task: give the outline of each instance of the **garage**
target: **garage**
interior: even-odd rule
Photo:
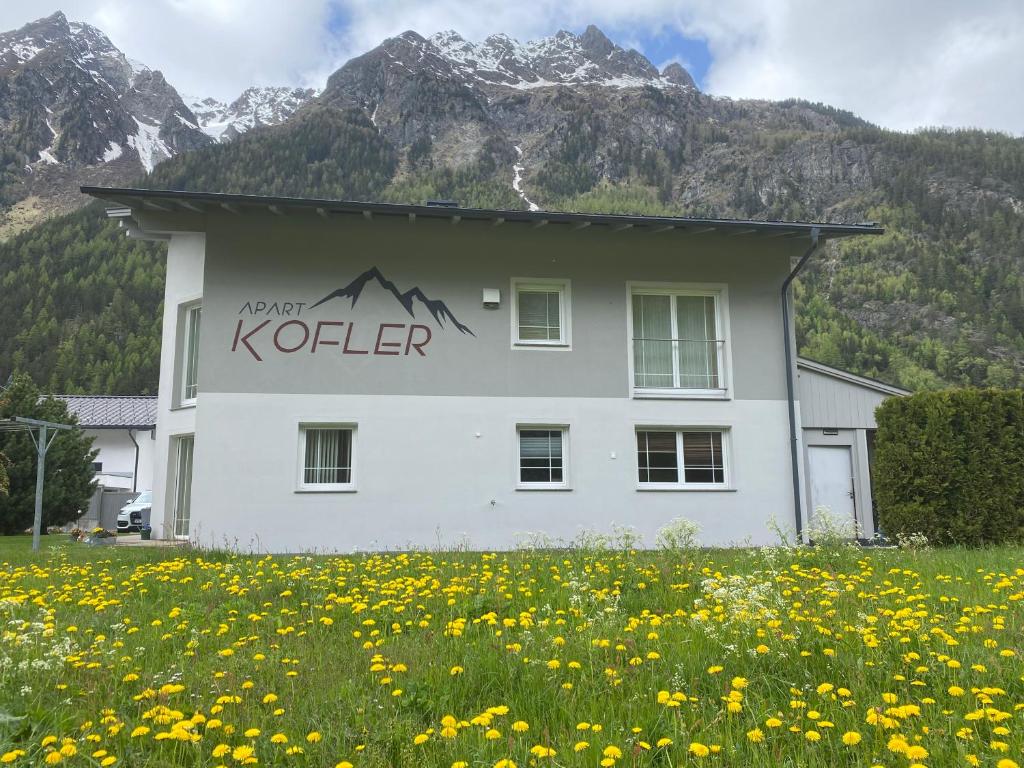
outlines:
[[[806,496],[810,513],[823,506],[838,518],[853,519],[862,539],[871,539],[876,533],[871,486],[871,469],[875,429],[875,409],[888,397],[909,395],[909,391],[800,357],[797,364],[798,376],[797,393],[800,407],[806,472]]]

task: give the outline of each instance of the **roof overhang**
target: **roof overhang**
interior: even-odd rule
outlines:
[[[884,394],[895,396],[905,396],[912,395],[911,391],[827,365],[800,356],[797,361],[797,368],[810,371]]]
[[[481,222],[494,226],[510,224],[526,225],[538,228],[553,225],[562,229],[585,230],[595,227],[604,232],[641,232],[650,233],[679,232],[697,235],[713,232],[730,235],[755,235],[763,237],[795,238],[808,237],[816,230],[821,240],[853,236],[882,234],[885,229],[875,224],[845,224],[603,214],[466,208],[444,205],[405,205],[353,201],[164,190],[83,186],[82,192],[117,206],[108,210],[108,216],[126,221],[129,234],[147,235],[138,225],[138,214],[185,214],[193,217],[209,214],[243,215],[247,213],[266,212],[279,216],[307,214],[329,219],[339,216],[357,216],[372,221],[375,217],[400,218],[414,224],[418,221],[445,220],[453,224],[464,222]]]

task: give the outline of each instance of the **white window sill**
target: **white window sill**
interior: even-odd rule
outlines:
[[[732,399],[731,394],[728,390],[646,390],[634,389],[631,396],[635,399],[665,399],[688,400],[714,400],[727,401]]]
[[[571,485],[551,484],[518,484],[515,489],[517,491],[572,491],[573,489]]]
[[[296,488],[294,492],[299,494],[308,493],[316,494],[321,493],[355,493],[357,489],[351,486],[332,486],[323,488],[313,487]]]
[[[571,351],[571,345],[566,342],[520,341],[514,341],[512,345],[512,349],[517,350],[537,350],[560,351]]]
[[[694,484],[689,485],[677,484],[638,484],[636,490],[642,492],[737,492],[735,487],[726,485]]]
[[[197,404],[196,400],[192,400],[185,402],[179,403],[170,409],[172,411],[176,411],[194,409],[196,408]]]

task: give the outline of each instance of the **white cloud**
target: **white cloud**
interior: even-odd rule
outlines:
[[[882,125],[903,130],[932,125],[978,126],[1024,135],[1024,100],[1019,97],[1024,70],[1024,4],[1018,0],[841,0],[630,0],[534,0],[527,9],[504,0],[175,0],[70,0],[59,5],[69,16],[99,25],[127,54],[163,71],[183,92],[231,97],[251,83],[307,84],[323,80],[349,57],[367,51],[385,38],[412,28],[426,35],[449,27],[474,40],[500,30],[524,40],[595,23],[624,45],[672,30],[706,40],[714,59],[704,79],[708,90],[719,95],[776,99],[796,96],[844,108]],[[9,29],[56,9],[58,5],[34,0],[5,0],[0,5],[0,28]],[[332,34],[327,27],[332,16],[343,19],[343,26]]]
[[[784,3],[750,0],[703,1],[692,5],[683,24],[687,33],[707,38],[714,62],[706,77],[708,90],[725,95],[777,99],[796,96],[845,108],[876,123],[902,130],[939,125],[991,128],[1019,135],[1024,133],[1024,102],[1018,97],[1024,76],[1024,5],[1017,0],[977,0],[971,4],[954,0],[868,0],[823,4],[814,0],[788,0]]]

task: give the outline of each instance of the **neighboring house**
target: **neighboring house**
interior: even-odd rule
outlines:
[[[825,506],[836,516],[855,519],[861,538],[870,539],[876,532],[871,481],[871,466],[873,461],[876,408],[889,397],[909,395],[908,391],[801,357],[798,361],[798,391],[807,474],[807,496],[811,510]]]
[[[153,481],[155,436],[157,417],[157,398],[152,396],[99,396],[57,395],[58,399],[65,401],[87,435],[94,438],[93,447],[99,451],[94,461],[97,483],[107,488],[117,488],[135,491],[151,490]]]
[[[880,233],[879,227],[469,209],[126,189],[82,188],[117,207],[108,211],[133,236],[169,241],[155,453],[153,524],[162,534],[210,544],[275,551],[377,549],[433,546],[512,547],[526,531],[569,540],[583,530],[608,531],[615,524],[633,526],[649,545],[665,523],[681,515],[700,523],[706,545],[771,541],[770,520],[802,526],[806,511],[789,285],[795,273],[825,239]]]

